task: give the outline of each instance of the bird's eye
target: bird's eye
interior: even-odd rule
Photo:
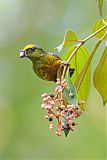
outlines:
[[[34,53],[36,49],[36,47],[33,47],[31,49]]]

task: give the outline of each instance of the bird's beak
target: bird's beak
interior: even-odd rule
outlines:
[[[20,58],[22,58],[26,56],[25,50],[21,50],[20,53]]]

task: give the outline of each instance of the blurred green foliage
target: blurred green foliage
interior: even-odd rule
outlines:
[[[106,159],[106,142],[107,138],[106,127],[106,107],[103,107],[101,97],[92,84],[91,91],[87,104],[87,110],[88,114],[82,116],[79,120],[79,124],[74,132],[69,134],[69,135],[66,139],[65,136],[57,137],[53,132],[48,130],[48,122],[44,118],[44,112],[40,109],[41,99],[40,95],[45,92],[54,92],[54,83],[44,81],[38,78],[33,72],[31,68],[32,66],[31,62],[26,59],[19,59],[19,50],[23,48],[26,44],[35,43],[41,46],[48,51],[53,51],[56,46],[62,42],[63,37],[65,30],[69,28],[73,30],[78,34],[80,39],[85,37],[91,33],[92,27],[96,19],[99,19],[99,13],[97,5],[95,4],[93,0],[83,0],[79,1],[75,0],[0,0],[0,159],[37,159],[44,160],[53,159],[57,160],[61,159],[68,160],[77,160],[102,159],[100,160]],[[101,47],[96,55],[92,65],[92,74],[96,66],[98,60],[102,53],[102,47]],[[95,38],[86,44],[90,53],[92,49]],[[107,9],[105,8],[106,4],[104,5],[105,10],[104,14]]]

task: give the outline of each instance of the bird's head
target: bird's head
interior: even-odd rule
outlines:
[[[20,58],[26,57],[30,58],[36,56],[38,49],[38,47],[37,46],[33,44],[28,44],[30,45],[26,45],[23,50],[20,51]]]

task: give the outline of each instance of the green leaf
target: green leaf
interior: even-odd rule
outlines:
[[[78,104],[77,95],[75,87],[70,78],[69,69],[68,67],[65,77],[66,81],[68,85],[68,86],[72,92],[73,93],[73,97],[70,97],[69,94],[69,89],[68,91],[65,87],[64,91],[64,95],[67,100],[70,104],[74,104],[76,107],[77,108],[78,108]],[[64,130],[64,131],[66,138],[69,132],[69,130],[65,129]],[[66,121],[63,117],[62,120],[65,126],[67,123]],[[69,116],[65,114],[64,114],[65,117]]]
[[[102,16],[102,10],[103,4],[103,0],[98,0],[98,5],[101,18]]]
[[[71,30],[67,30],[65,33],[64,39],[62,43],[57,47],[56,47],[58,51],[59,52],[64,48],[68,47],[72,44],[79,41],[78,40],[78,39],[76,34]]]
[[[103,99],[103,104],[105,105],[107,101],[107,47],[106,47],[100,60],[100,61],[95,70],[93,78],[95,88],[96,88],[102,97]]]
[[[66,138],[68,135],[69,131],[70,130],[65,128],[64,131]],[[66,127],[67,122],[63,117],[62,120],[62,121]],[[64,117],[68,117],[68,115],[66,114],[64,114]]]
[[[68,68],[65,75],[65,78],[69,88],[72,92],[74,96],[72,97],[69,96],[69,90],[65,88],[64,91],[64,95],[68,102],[72,104],[74,104],[78,109],[78,103],[76,90],[74,85],[71,80],[69,70],[69,68]],[[57,78],[60,78],[61,80],[61,77],[63,69],[63,65],[61,65],[58,70],[57,74]]]
[[[65,135],[67,138],[69,131],[70,130],[64,129],[64,130]]]
[[[94,25],[92,32],[94,33],[95,32],[104,26],[105,26],[105,23],[107,23],[107,17],[105,17],[104,20],[97,20],[95,24]],[[101,39],[105,33],[106,31],[107,33],[107,28],[104,29],[98,33],[97,32],[96,37],[100,38]],[[107,36],[103,39],[107,40]]]
[[[75,71],[71,79],[72,79],[73,83],[75,84],[76,81],[78,76],[79,76],[80,73],[83,68],[83,67],[85,64],[88,57],[88,53],[87,49],[83,46],[81,46],[78,51],[77,51],[75,55],[71,60],[70,62],[70,66],[71,68],[75,68]],[[90,70],[90,66],[83,80],[80,88],[78,94],[78,99],[81,100],[81,99],[85,101],[86,101],[89,94],[90,88],[90,81],[91,77]],[[64,54],[63,59],[64,60],[66,61],[68,58],[71,53],[72,55],[72,53],[74,50],[76,46],[72,46],[69,50],[68,48],[68,51]],[[81,105],[81,109],[85,110],[83,109],[85,109],[83,105]]]
[[[64,94],[67,99],[69,103],[74,104],[78,109],[78,105],[77,94],[74,84],[73,84],[71,79],[70,78],[69,70],[68,68],[65,76],[66,81],[68,85],[68,86],[72,92],[73,93],[73,97],[70,97],[69,94],[69,89],[68,91],[65,87],[64,91]]]

